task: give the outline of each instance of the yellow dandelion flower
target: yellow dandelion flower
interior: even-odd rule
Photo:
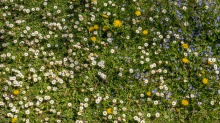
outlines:
[[[10,121],[13,123],[15,123],[17,120],[17,118],[14,118]]]
[[[183,58],[182,60],[184,63],[188,63],[189,62],[187,58]]]
[[[106,15],[102,15],[103,17],[108,18],[108,16]]]
[[[204,73],[206,72],[202,71],[203,74],[206,74]]]
[[[146,31],[145,29],[143,32],[144,35],[147,35],[148,33],[147,29]]]
[[[91,37],[91,39],[92,41],[96,41],[96,37]]]
[[[94,25],[94,29],[98,29],[98,25]]]
[[[89,28],[89,32],[91,32],[95,29],[92,27],[91,27]]]
[[[107,26],[104,26],[102,30],[105,31],[107,30]]]
[[[112,112],[112,108],[108,108],[107,111],[108,114],[111,114]]]
[[[151,94],[151,92],[147,92],[147,95],[150,96]]]
[[[138,17],[139,15],[140,17],[141,13],[140,11],[136,11],[135,13]]]
[[[115,20],[113,24],[115,27],[121,27],[122,26],[122,22],[119,20]]]
[[[14,92],[14,95],[18,95],[19,93],[18,89],[17,91],[16,89]]]
[[[205,84],[207,84],[208,80],[205,78],[201,81]]]
[[[187,49],[188,47],[188,45],[186,44],[184,44],[182,45],[184,49]]]
[[[184,99],[182,101],[182,105],[186,106],[187,104],[188,106],[188,101]]]

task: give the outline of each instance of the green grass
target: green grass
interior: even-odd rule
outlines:
[[[219,71],[219,38],[220,40],[218,21],[216,21],[219,16],[219,0],[212,7],[210,3],[208,10],[205,10],[206,3],[199,4],[188,0],[186,5],[168,1],[160,0],[148,1],[150,0],[128,0],[115,0],[111,2],[116,6],[110,4],[108,0],[98,0],[97,5],[92,4],[92,0],[85,1],[81,0],[72,1],[68,0],[55,0],[47,1],[46,7],[43,0],[34,1],[6,0],[2,0],[0,7],[0,89],[1,98],[0,99],[0,122],[6,123],[12,122],[13,118],[17,118],[17,122],[46,122],[50,123],[57,122],[70,123],[83,121],[89,123],[120,122],[120,121],[129,123],[138,122],[172,122],[219,122],[219,106],[220,102],[219,98],[220,90],[218,75]],[[123,21],[122,26],[116,28],[114,25],[115,20]],[[29,13],[19,9],[22,4],[25,9],[30,9]],[[114,110],[106,115],[102,114],[110,108]],[[49,23],[56,24],[56,26],[47,27]],[[182,104],[183,99],[187,100],[187,105]],[[184,26],[185,21],[189,22],[189,26]],[[89,30],[96,25],[98,25],[97,29]],[[136,11],[141,11],[141,16],[137,15]],[[214,62],[208,62],[209,58],[213,58]],[[184,63],[183,58],[185,58],[190,62]],[[98,103],[95,101],[99,98],[103,99]],[[185,5],[187,7],[186,11],[182,10]],[[108,14],[110,12],[108,18],[102,17]],[[207,83],[203,82],[205,77],[208,81]],[[135,121],[135,116],[138,116],[139,120]],[[50,99],[45,100],[46,96],[50,96]],[[21,20],[21,25],[15,22]],[[145,29],[148,33],[146,35],[143,33]],[[79,113],[82,107],[83,107],[81,116]],[[20,91],[16,96],[15,90]],[[50,38],[46,39],[44,37],[50,35]],[[20,83],[18,87],[13,84]],[[8,24],[13,24],[12,29]],[[182,44],[187,44],[186,49]],[[92,21],[92,15],[96,16]],[[211,101],[214,101],[214,105],[211,105]],[[173,35],[178,34],[180,38]],[[29,102],[34,104],[28,106]],[[39,12],[35,9],[39,7]],[[165,8],[166,13],[162,13]],[[62,13],[57,13],[58,9]],[[53,14],[48,17],[48,13]],[[150,21],[151,16],[154,21]],[[106,26],[106,31],[102,28]],[[31,34],[37,32],[35,36]],[[99,62],[104,62],[100,66]],[[5,97],[10,97],[8,101]],[[43,98],[42,103],[39,98]],[[88,103],[84,100],[88,98]],[[116,99],[116,104],[112,101]],[[157,106],[155,101],[159,101]],[[199,101],[203,104],[198,105]],[[73,105],[68,106],[69,102]],[[157,112],[160,116],[156,117]],[[96,40],[92,41],[95,36]],[[54,101],[53,105],[50,100]],[[12,110],[14,105],[15,111]],[[107,6],[103,5],[107,2]],[[57,5],[57,9],[53,8]],[[34,7],[35,11],[31,11]],[[10,11],[11,15],[7,15]],[[26,29],[30,26],[30,30]],[[72,37],[68,35],[72,33]],[[194,55],[197,51],[198,55]],[[28,52],[28,56],[24,55]],[[35,75],[37,79],[33,79]],[[41,102],[38,106],[37,102]],[[176,105],[172,105],[175,101]],[[49,118],[48,122],[45,118]],[[72,4],[73,9],[70,9]],[[155,17],[157,14],[159,18]],[[30,113],[26,112],[28,109]],[[8,116],[10,112],[12,115]],[[209,16],[213,17],[208,19]]]

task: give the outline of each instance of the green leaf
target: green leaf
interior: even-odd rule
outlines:
[[[168,115],[164,115],[164,118],[167,119],[170,117]]]
[[[184,119],[180,119],[180,121],[185,122]]]

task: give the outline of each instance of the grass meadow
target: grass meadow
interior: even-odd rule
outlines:
[[[138,123],[168,123],[199,122],[204,123],[220,121],[220,86],[219,73],[220,49],[219,12],[220,2],[215,0],[110,0],[15,0],[1,0],[0,5],[0,92],[0,123],[7,123],[62,123]]]

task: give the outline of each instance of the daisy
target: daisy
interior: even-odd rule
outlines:
[[[74,8],[73,5],[70,5],[69,8],[72,9]]]
[[[159,94],[161,95],[159,96],[164,97],[164,94],[162,93]]]
[[[7,53],[7,56],[10,57],[11,55],[11,53]]]
[[[161,114],[157,113],[155,115],[157,118],[161,116],[159,115]]]
[[[186,10],[188,8],[185,6],[183,6],[183,10]]]
[[[84,110],[83,109],[83,106],[80,106],[80,111]]]
[[[189,26],[189,24],[186,20],[184,23],[184,26]]]
[[[97,99],[96,98],[95,103],[99,104],[101,102],[99,101],[101,100]]]
[[[30,114],[30,111],[28,110],[25,111],[26,114]]]
[[[175,106],[176,104],[175,100],[174,102],[173,100],[172,105]]]
[[[92,61],[92,64],[93,66],[96,65],[96,61]]]
[[[126,39],[130,39],[130,36],[126,36]]]
[[[85,102],[84,107],[88,107],[88,103],[86,103]]]
[[[6,15],[6,13],[3,13],[2,16],[5,17]]]
[[[158,101],[154,101],[154,104],[157,105],[158,105]]]
[[[78,111],[78,115],[81,115],[83,113],[79,112]]]
[[[122,73],[121,72],[118,74],[121,78],[122,77]]]
[[[47,4],[47,2],[44,2],[45,7]]]
[[[134,116],[134,120],[137,120],[139,118],[136,116]]]
[[[108,119],[112,119],[112,115],[108,115]]]
[[[36,7],[36,11],[39,11],[41,9],[38,7]]]
[[[57,87],[53,87],[53,91],[57,91]]]
[[[57,10],[57,13],[61,13],[61,10]]]
[[[101,102],[102,98],[102,97],[98,97],[98,98]]]
[[[116,115],[117,113],[117,111],[113,111],[113,114]]]
[[[150,117],[152,115],[149,113],[148,112],[147,117]]]
[[[138,30],[142,30],[142,27],[138,27]]]
[[[148,62],[150,61],[150,58],[148,58],[144,59]]]
[[[146,79],[144,81],[146,85],[148,83],[148,79]]]
[[[103,115],[106,116],[107,115],[107,111],[103,111]]]
[[[50,100],[50,104],[54,104],[54,100]]]
[[[163,70],[164,73],[168,73],[167,72],[166,68],[165,70]]]
[[[111,53],[114,53],[114,49],[111,49]]]
[[[109,12],[107,12],[107,15],[110,16],[112,14]]]
[[[212,62],[215,62],[216,60],[216,58],[212,58]]]
[[[166,13],[166,10],[164,9],[161,11],[164,13]]]
[[[30,28],[30,27],[26,26],[26,28],[29,32]]]
[[[24,56],[28,56],[28,53],[24,53]]]
[[[179,35],[177,34],[176,33],[176,38],[179,39]],[[181,43],[182,43],[182,42],[181,41]],[[183,41],[183,43],[184,43],[184,42]]]
[[[115,99],[113,99],[113,103],[116,103],[118,101]]]
[[[128,72],[133,73],[133,69],[132,68],[128,70],[130,71]]]

